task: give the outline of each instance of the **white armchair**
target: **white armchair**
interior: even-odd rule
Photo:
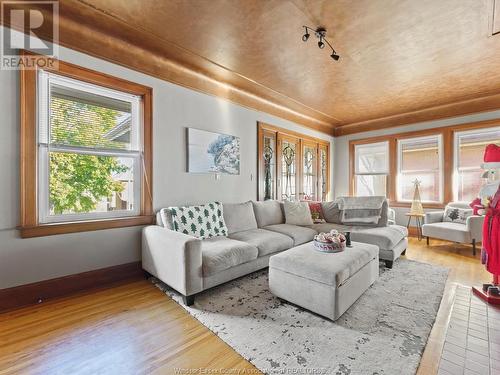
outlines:
[[[433,211],[425,214],[424,224],[422,227],[422,234],[427,238],[427,245],[429,245],[429,239],[430,237],[461,243],[471,243],[473,248],[473,255],[476,255],[476,243],[482,241],[482,231],[484,216],[468,216],[465,224],[452,222],[443,222],[444,211]],[[469,209],[470,208],[467,203],[461,202],[451,202],[446,207],[463,208]]]

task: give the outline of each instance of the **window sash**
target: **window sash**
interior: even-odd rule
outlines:
[[[375,177],[380,176],[384,176],[385,178],[384,191],[383,195],[387,197],[388,189],[389,174],[384,174],[378,173],[380,174],[355,174],[354,177],[354,185],[355,183],[354,190],[354,195],[357,196],[363,196],[359,194],[360,187],[358,181],[358,177],[367,176],[365,177],[370,177],[374,176]],[[375,191],[373,195],[378,195]]]
[[[139,153],[133,152],[109,153],[105,153],[93,151],[81,150],[77,152],[70,152],[41,145],[39,148],[39,189],[38,193],[39,199],[39,222],[43,224],[61,222],[67,222],[91,220],[136,216],[140,215],[142,163],[142,157]],[[100,156],[125,157],[133,159],[133,192],[134,206],[133,210],[119,210],[103,212],[74,213],[50,215],[50,203],[49,180],[50,175],[49,164],[49,156],[50,152],[62,152]]]
[[[61,76],[41,70],[38,70],[38,86],[37,105],[39,117],[38,116],[37,138],[39,144],[46,144],[51,143],[50,130],[50,118],[51,88],[52,85],[64,86],[71,89],[110,98],[116,100],[129,102],[131,105],[131,123],[130,146],[129,150],[134,151],[143,151],[142,141],[143,137],[141,120],[142,116],[141,99],[139,96],[125,93],[84,82]],[[99,149],[98,147],[82,146],[71,146],[80,148],[93,149]]]
[[[389,144],[387,140],[383,142],[379,142],[366,144],[355,145],[354,151],[355,157],[355,170],[354,175],[387,175],[389,172]],[[376,149],[377,147],[384,148],[385,156],[385,165],[381,168],[376,168],[369,170],[365,172],[360,172],[359,168],[360,158],[362,153],[363,153],[362,149],[370,149],[368,148]]]
[[[426,200],[422,199],[422,203],[442,203],[444,199],[444,190],[443,186],[444,182],[443,164],[443,153],[442,134],[435,135],[402,139],[397,140],[397,174],[396,178],[397,192],[397,202],[411,202],[413,199],[406,199],[402,198],[403,194],[403,187],[401,181],[402,179],[402,175],[414,173],[433,173],[438,172],[439,194],[438,200]],[[416,170],[402,169],[403,161],[403,146],[421,141],[437,141],[438,155],[438,168],[429,168]]]
[[[37,109],[38,115],[37,122],[38,156],[38,221],[42,224],[107,219],[137,216],[141,214],[141,197],[143,166],[144,162],[143,155],[143,130],[141,124],[142,114],[141,101],[140,97],[65,77],[39,70],[38,75]],[[114,157],[124,157],[133,159],[133,210],[119,210],[104,212],[74,213],[50,215],[49,168],[49,152],[59,152]],[[53,83],[67,88],[81,91],[131,103],[131,120],[130,149],[109,149],[96,147],[50,144],[50,117],[51,87]]]

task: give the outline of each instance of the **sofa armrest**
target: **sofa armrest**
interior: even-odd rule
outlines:
[[[471,216],[467,217],[466,222],[466,226],[471,235],[471,239],[475,239],[477,242],[482,241],[483,226],[484,218],[486,217],[482,216],[474,215],[475,216]]]
[[[201,240],[191,236],[164,228],[156,225],[144,227],[142,234],[142,267],[147,271],[184,295],[188,296],[199,292],[203,290]]]
[[[444,211],[433,211],[425,213],[424,224],[428,224],[442,222],[443,220]]]

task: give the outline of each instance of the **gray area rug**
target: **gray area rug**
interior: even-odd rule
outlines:
[[[268,288],[267,270],[260,271],[214,288],[197,295],[195,304],[191,307],[183,306],[180,294],[153,278],[155,284],[236,351],[265,373],[326,374],[352,375],[357,374],[415,374],[440,304],[448,272],[446,268],[402,259],[395,262],[392,271],[382,268],[380,277],[341,318],[334,322],[278,299],[271,294]]]

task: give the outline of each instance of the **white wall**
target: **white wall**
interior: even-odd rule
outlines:
[[[242,107],[221,99],[181,87],[65,48],[60,48],[60,59],[66,61],[152,87],[153,91],[153,174],[154,208],[213,200],[225,202],[235,202],[256,199],[257,191],[256,177],[257,161],[257,120],[327,140],[333,143],[333,138],[271,115]],[[140,260],[140,228],[136,227],[26,239],[21,239],[16,228],[19,218],[19,72],[0,70],[0,130],[0,289],[91,270]],[[186,174],[186,126],[231,134],[241,138],[241,174],[237,176],[222,175],[220,180],[216,180],[212,174]]]
[[[500,110],[487,112],[435,121],[423,122],[380,130],[359,133],[335,138],[334,143],[335,154],[334,155],[334,188],[335,196],[349,195],[349,141],[354,140],[392,134],[443,127],[447,126],[494,119],[500,119]],[[397,223],[406,226],[407,222],[407,218],[404,214],[409,210],[406,208],[395,208],[396,212],[396,219]]]

